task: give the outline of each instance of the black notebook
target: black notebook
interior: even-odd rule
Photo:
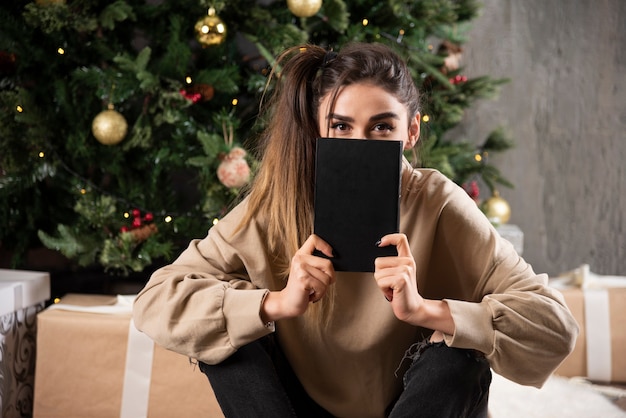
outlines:
[[[374,259],[380,256],[398,255],[395,246],[376,247],[376,242],[385,235],[399,231],[399,214],[401,167],[403,143],[399,141],[354,139],[318,138],[316,157],[315,204],[314,232],[333,247],[333,264],[336,271],[370,272],[374,270]]]

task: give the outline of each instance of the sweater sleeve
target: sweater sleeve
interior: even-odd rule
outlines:
[[[532,268],[496,230],[462,189],[448,185],[444,193],[445,201],[439,214],[434,242],[433,258],[438,265],[435,270],[448,289],[456,289],[443,297],[449,306],[455,323],[455,335],[445,335],[445,341],[449,346],[479,350],[486,355],[494,371],[511,380],[521,384],[541,387],[550,375],[573,349],[578,331],[578,327],[561,294],[548,286],[547,275],[535,273]]]
[[[454,335],[445,337],[449,346],[476,349],[484,353],[494,371],[511,380],[520,384],[541,387],[550,375],[573,349],[578,327],[559,292],[548,287],[546,275],[535,275],[530,266],[520,259],[518,264],[513,265],[514,255],[494,267],[487,278],[489,287],[493,281],[502,281],[501,285],[496,287],[478,302],[447,299],[456,327]]]
[[[240,215],[244,209],[239,205],[210,230],[205,239],[192,240],[188,247],[174,262],[155,271],[146,285],[140,292],[134,302],[133,317],[136,327],[149,336],[158,344],[168,349],[215,365],[228,357],[240,347],[271,332],[273,328],[265,326],[260,317],[261,304],[268,291],[267,286],[271,272],[262,248],[260,234],[253,225],[233,234],[240,219]],[[249,277],[255,277],[254,283]]]

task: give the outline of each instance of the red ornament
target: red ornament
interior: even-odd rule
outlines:
[[[450,83],[455,85],[458,84],[466,82],[468,79],[468,77],[463,75],[457,75],[453,78],[451,78],[449,79]]]
[[[199,93],[187,92],[186,90],[182,89],[179,91],[182,96],[196,104],[198,102],[202,99],[202,95]]]
[[[462,185],[464,189],[473,200],[478,204],[480,192],[478,184],[476,180],[472,180],[469,185],[466,183]]]
[[[120,228],[120,232],[133,232],[133,233],[139,229],[145,229],[149,226],[152,228],[149,230],[153,230],[152,226],[156,227],[156,225],[151,225],[154,218],[153,214],[149,212],[142,216],[141,210],[136,208],[131,211],[133,219],[130,225],[125,225]]]
[[[215,90],[213,86],[205,84],[199,83],[189,87],[189,93],[196,94],[200,94],[201,101],[208,101],[212,99],[214,95]]]

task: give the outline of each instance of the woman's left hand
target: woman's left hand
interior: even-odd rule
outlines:
[[[410,319],[417,313],[424,303],[424,300],[419,293],[417,286],[415,261],[411,253],[408,241],[405,234],[397,233],[387,235],[382,238],[379,246],[382,247],[390,245],[395,245],[397,249],[398,255],[394,256],[378,257],[375,261],[375,268],[374,277],[385,298],[390,301],[394,313],[397,318],[406,322],[414,322]]]

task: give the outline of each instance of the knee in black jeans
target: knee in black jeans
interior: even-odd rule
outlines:
[[[298,380],[272,334],[268,336],[242,347],[230,357],[215,366],[199,362],[200,370],[208,377],[220,407],[227,418],[285,417],[329,417],[331,416],[310,398]]]
[[[262,342],[258,341],[241,348],[231,356],[215,366],[199,362],[200,370],[208,377],[219,405],[226,417],[258,417],[270,413],[277,417],[296,417],[294,411],[275,371],[271,357]]]
[[[226,417],[242,418],[263,416],[282,417],[332,417],[329,413],[316,404],[305,392],[273,338],[265,338],[241,348],[237,352],[220,364],[210,365],[200,362],[200,369],[209,378],[216,397]],[[488,396],[491,374],[489,365],[485,358],[472,350],[465,350],[447,347],[444,343],[421,343],[414,346],[415,350],[407,352],[407,357],[413,361],[403,378],[405,388],[390,412],[389,418],[414,417],[458,417],[480,418],[488,416]]]
[[[403,378],[404,390],[391,411],[390,418],[411,417],[467,417],[476,418],[488,416],[488,396],[491,379],[491,372],[489,364],[483,355],[475,351],[448,347],[442,343],[419,343],[413,346],[406,355],[413,361]]]

